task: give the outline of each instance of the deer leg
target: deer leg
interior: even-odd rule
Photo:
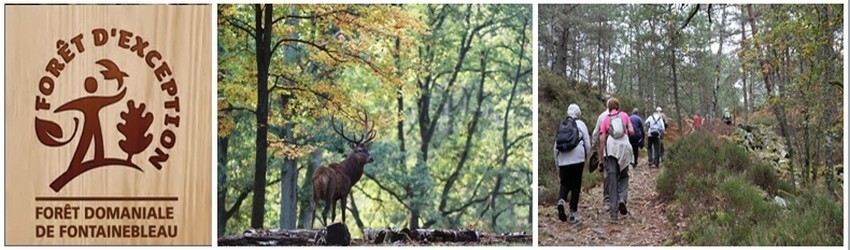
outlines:
[[[331,202],[328,202],[326,199],[325,204],[325,206],[323,210],[322,215],[323,226],[327,227],[327,215],[328,211],[330,208]]]
[[[343,196],[343,197],[340,201],[341,210],[342,220],[343,225],[345,222],[345,216],[347,204],[347,196]]]
[[[333,201],[329,203],[331,203],[331,218],[332,223],[335,222],[336,208],[336,202],[334,201]]]

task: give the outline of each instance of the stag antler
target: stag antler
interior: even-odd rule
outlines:
[[[368,114],[364,110],[363,112],[363,116],[362,120],[364,125],[364,129],[366,129],[364,132],[363,136],[359,142],[361,144],[367,143],[372,141],[376,135],[374,129],[374,123],[372,123],[370,127],[368,118]]]
[[[359,137],[353,137],[354,139],[350,138],[345,135],[344,129],[344,125],[341,121],[339,129],[336,125],[335,121],[335,117],[331,114],[331,125],[334,131],[339,135],[349,142],[358,144],[362,144],[370,142],[375,138],[376,134],[374,130],[374,123],[370,124],[368,117],[368,113],[364,111],[358,112],[358,117],[362,122],[365,130],[363,134]]]
[[[330,118],[331,120],[331,124],[332,128],[335,132],[346,140],[346,141],[355,143],[358,141],[354,140],[353,140],[346,136],[344,132],[344,123],[340,123],[340,127],[342,128],[337,128],[335,121],[335,119],[333,115],[332,114]]]

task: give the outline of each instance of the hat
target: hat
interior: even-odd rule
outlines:
[[[661,107],[657,107],[656,110],[656,112],[662,112],[662,108]]]
[[[580,117],[581,115],[581,111],[578,105],[573,103],[568,106],[568,116],[575,118]]]
[[[637,114],[639,111],[639,109],[638,108],[634,108],[632,112],[633,114]]]

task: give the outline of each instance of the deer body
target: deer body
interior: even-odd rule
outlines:
[[[374,130],[370,129],[358,140],[352,140],[345,136],[343,132],[337,129],[333,123],[333,118],[331,122],[335,131],[348,141],[348,145],[352,151],[344,160],[338,163],[332,163],[326,166],[318,168],[312,177],[313,191],[311,206],[312,212],[314,216],[318,200],[324,200],[324,208],[322,212],[322,221],[323,225],[327,226],[327,214],[330,209],[331,215],[331,221],[335,220],[336,201],[340,201],[342,220],[343,224],[345,220],[345,210],[347,202],[347,198],[350,193],[352,188],[361,178],[363,174],[365,165],[374,161],[368,151],[371,145],[371,140],[375,137]],[[364,123],[368,125],[368,116]]]

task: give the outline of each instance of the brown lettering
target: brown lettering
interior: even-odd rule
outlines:
[[[180,117],[178,116],[173,116],[173,117],[166,114],[165,119],[165,125],[174,125],[175,127],[179,127]]]
[[[36,99],[36,110],[49,110],[50,108],[50,104],[48,103],[46,98],[43,98],[39,96],[37,96]]]
[[[57,43],[57,50],[58,48],[57,54],[61,56],[65,63],[67,63],[71,61],[75,56],[75,54],[74,53],[70,51],[69,44],[62,40],[58,40]]]
[[[173,78],[167,82],[161,84],[161,88],[162,90],[167,92],[169,95],[174,96],[177,94],[177,86],[174,79]]]
[[[97,46],[101,46],[105,44],[108,40],[108,33],[105,29],[99,28],[97,29],[92,30],[94,44]]]
[[[48,96],[51,95],[54,88],[54,80],[48,76],[43,76],[45,77],[42,77],[39,83],[39,89],[41,93]]]
[[[148,66],[152,69],[155,67],[155,64],[153,60],[155,57],[158,61],[159,60],[162,58],[160,53],[156,50],[153,50],[146,54],[145,60]]]
[[[171,71],[167,63],[165,62],[163,62],[160,66],[156,68],[154,72],[158,80],[158,81],[162,81],[165,77],[170,76],[172,72]]]
[[[149,157],[149,161],[155,168],[160,169],[162,168],[161,163],[167,161],[169,157],[169,155],[164,153],[160,148],[155,149],[156,155]]]
[[[83,35],[81,34],[79,34],[70,40],[72,44],[74,44],[79,54],[80,53],[86,51],[81,41],[83,37]]]
[[[130,32],[123,30],[119,31],[120,34],[118,43],[119,47],[124,48],[126,48],[125,49],[130,47],[128,43],[130,40],[129,38],[133,36],[134,35]]]
[[[58,77],[65,66],[65,64],[59,62],[57,59],[54,58],[50,60],[50,61],[46,67],[45,70],[51,73],[54,77]]]
[[[145,55],[143,50],[149,46],[149,43],[145,41],[141,37],[137,36],[136,39],[136,44],[132,47],[130,49],[131,51],[135,51],[139,57],[143,57]]]
[[[175,140],[176,140],[175,135],[171,130],[166,129],[162,134],[161,137],[161,143],[165,148],[170,149],[174,146]]]

